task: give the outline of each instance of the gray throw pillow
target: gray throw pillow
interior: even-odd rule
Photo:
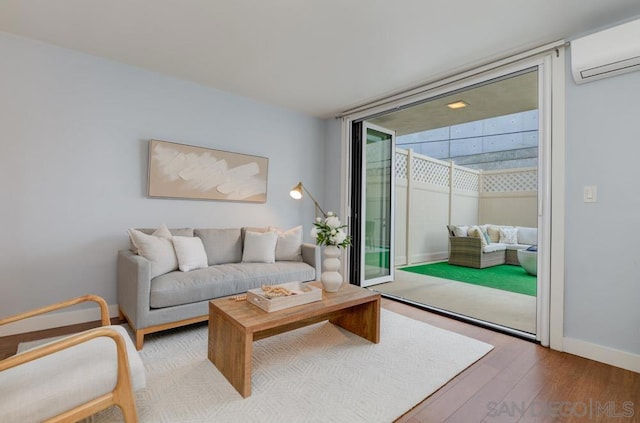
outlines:
[[[194,234],[202,240],[207,256],[209,265],[223,264],[228,263],[239,263],[242,259],[242,241],[240,228],[230,228],[226,229],[195,229]]]

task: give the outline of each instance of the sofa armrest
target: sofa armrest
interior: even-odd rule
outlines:
[[[136,329],[143,326],[145,315],[150,309],[151,263],[145,258],[135,254],[129,250],[122,250],[118,252],[117,269],[118,284],[117,289],[120,310],[124,313],[130,322]]]
[[[450,243],[452,250],[455,249],[476,250],[478,252],[482,252],[482,242],[480,238],[466,237],[449,237]]]
[[[308,243],[303,243],[301,248],[302,252],[302,257],[303,261],[311,266],[315,268],[315,279],[318,280],[320,279],[321,271],[321,248],[316,245]]]

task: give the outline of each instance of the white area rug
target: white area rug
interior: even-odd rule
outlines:
[[[141,422],[194,422],[391,422],[409,410],[492,349],[491,345],[414,320],[382,309],[380,344],[373,344],[328,322],[324,322],[255,342],[253,360],[252,395],[244,400],[207,358],[207,326],[201,325],[148,336],[141,353],[147,376],[147,388],[136,393],[136,401]],[[90,418],[92,422],[122,421],[120,411],[113,407]]]

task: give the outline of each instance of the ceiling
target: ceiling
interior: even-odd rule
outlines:
[[[583,34],[640,15],[640,0],[538,0],[534,1],[478,0],[445,1],[425,0],[36,0],[0,0],[0,30],[202,84],[318,117],[329,117],[349,108],[483,62],[560,39]]]
[[[440,97],[368,120],[370,122],[383,127],[395,131],[398,136],[475,121],[537,109],[538,105],[538,72],[532,71],[504,78],[457,92],[453,94]],[[458,109],[451,109],[446,105],[463,100],[468,106]]]

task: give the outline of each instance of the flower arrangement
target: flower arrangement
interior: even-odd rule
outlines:
[[[311,231],[311,237],[315,239],[317,245],[331,245],[339,247],[346,247],[351,245],[351,236],[347,235],[344,230],[347,226],[342,224],[339,218],[332,212],[327,212],[326,217],[323,219],[319,217],[317,218]]]

